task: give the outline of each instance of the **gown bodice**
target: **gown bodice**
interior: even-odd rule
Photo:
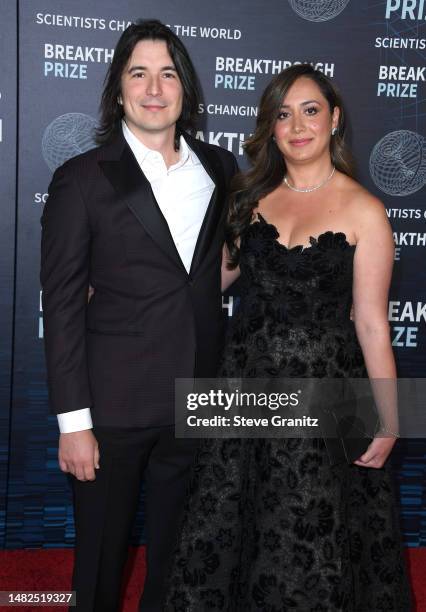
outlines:
[[[278,242],[279,234],[275,226],[267,222],[258,214],[259,221],[251,224],[243,236],[241,243],[241,307],[247,315],[247,308],[255,308],[257,316],[275,319],[277,322],[300,325],[317,325],[349,324],[352,301],[353,259],[356,246],[349,244],[344,233],[327,231],[314,238],[310,237],[310,246],[306,247],[299,245],[289,248]]]
[[[297,246],[288,248],[280,243],[278,230],[258,213],[258,220],[250,225],[242,236],[240,247],[240,303],[228,329],[227,346],[219,372],[223,376],[262,377],[365,377],[366,373],[362,353],[350,315],[352,303],[353,263],[356,246],[350,244],[344,233],[327,231],[311,239],[309,247]]]

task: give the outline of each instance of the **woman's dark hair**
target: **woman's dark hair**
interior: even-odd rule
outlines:
[[[115,48],[113,59],[106,76],[100,106],[100,124],[97,130],[97,141],[99,145],[109,141],[119,130],[123,114],[123,106],[118,103],[118,99],[121,94],[121,80],[122,74],[137,43],[143,40],[162,41],[166,43],[169,54],[173,62],[183,87],[183,99],[182,112],[176,123],[175,148],[179,149],[179,136],[182,131],[194,131],[201,95],[199,82],[192,62],[184,45],[172,30],[157,20],[139,20],[128,27],[121,36]]]
[[[253,166],[246,172],[238,174],[233,181],[230,199],[230,209],[226,232],[226,240],[230,255],[229,268],[235,268],[239,261],[239,249],[235,243],[251,222],[253,211],[260,200],[280,185],[286,173],[286,165],[282,154],[272,137],[282,103],[292,85],[302,76],[314,81],[326,99],[331,113],[336,106],[340,109],[337,132],[330,140],[330,148],[331,160],[336,169],[353,178],[354,172],[352,157],[344,141],[346,123],[342,99],[335,85],[321,72],[314,69],[309,63],[289,67],[276,76],[268,85],[262,95],[259,106],[255,132],[244,144],[245,151]]]

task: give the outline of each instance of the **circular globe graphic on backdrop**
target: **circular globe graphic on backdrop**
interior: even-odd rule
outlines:
[[[295,12],[304,19],[315,22],[319,22],[329,20],[334,18],[344,10],[350,0],[289,0],[290,5]]]
[[[378,188],[389,195],[398,196],[404,196],[412,194],[421,189],[426,183],[426,138],[414,132],[406,130],[390,132],[380,140],[374,147],[370,156],[369,164],[371,177]]]
[[[42,151],[43,157],[50,169],[53,171],[67,160],[96,146],[94,130],[96,126],[96,122],[94,118],[88,115],[81,113],[68,113],[58,117],[48,125],[43,135],[42,142]]]

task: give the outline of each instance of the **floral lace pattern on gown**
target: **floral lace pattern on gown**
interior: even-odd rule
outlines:
[[[288,612],[409,612],[412,608],[401,543],[396,505],[389,465],[378,471],[345,463],[331,466],[323,440],[318,439],[224,439],[202,441],[194,468],[178,546],[174,558],[165,608],[166,612]],[[344,234],[328,232],[310,240],[310,246],[288,248],[278,242],[279,232],[259,215],[259,221],[249,227],[241,240],[241,303],[229,327],[226,346],[219,375],[225,377],[353,377],[366,376],[363,358],[350,317],[352,301],[352,271],[355,246],[349,244]]]

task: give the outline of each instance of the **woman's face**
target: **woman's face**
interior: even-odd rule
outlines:
[[[300,77],[294,83],[289,90],[282,103],[274,130],[274,136],[277,144],[287,163],[304,163],[317,160],[324,156],[329,154],[329,146],[332,129],[338,125],[339,111],[337,106],[331,114],[328,102],[317,85],[312,79],[305,77]]]

